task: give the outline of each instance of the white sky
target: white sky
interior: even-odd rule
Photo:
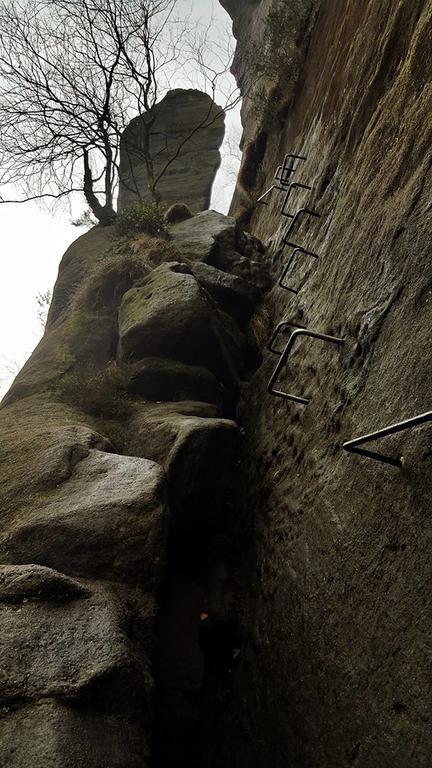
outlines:
[[[19,369],[31,353],[41,336],[43,331],[38,315],[37,294],[53,288],[60,259],[70,243],[86,230],[71,225],[69,213],[61,210],[51,213],[34,203],[0,205],[0,397],[6,392]],[[227,212],[234,188],[236,164],[232,157],[225,157],[214,185],[212,207],[223,212]],[[216,0],[191,0],[195,13],[210,18],[212,13],[218,22],[223,22],[229,17]],[[239,108],[227,114],[227,141],[240,139],[240,125]],[[83,200],[75,215],[86,207]],[[229,151],[227,146],[222,148],[222,155]]]

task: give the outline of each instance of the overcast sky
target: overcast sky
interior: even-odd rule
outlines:
[[[33,203],[0,205],[0,396],[6,392],[17,372],[34,349],[43,331],[38,315],[37,294],[52,290],[57,274],[59,261],[69,244],[85,231],[71,225],[68,211],[50,212]],[[233,192],[236,166],[227,145],[222,148],[223,162],[214,185],[212,207],[223,212],[227,211]],[[217,23],[224,23],[229,19],[217,0],[191,0],[195,13],[209,18],[213,15]],[[240,135],[239,108],[227,114],[227,127],[226,142],[237,143]],[[82,210],[86,207],[83,201]]]

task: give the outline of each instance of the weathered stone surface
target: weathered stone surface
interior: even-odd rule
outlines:
[[[162,173],[161,179],[157,187],[165,207],[179,202],[188,205],[194,213],[209,207],[212,185],[221,161],[219,149],[223,140],[225,129],[225,114],[223,109],[215,104],[208,95],[196,90],[176,89],[168,93],[154,108],[150,116],[155,121],[150,129],[150,156],[153,160],[155,177]],[[119,208],[127,208],[140,198],[149,199],[147,172],[143,154],[144,140],[144,127],[149,119],[144,116],[133,119],[123,134],[121,144]]]
[[[125,361],[154,356],[177,359],[182,363],[207,367],[222,382],[233,382],[244,369],[242,346],[243,338],[239,329],[216,311],[186,265],[174,264],[160,266],[138,287],[132,289],[125,294],[119,313],[120,360]]]
[[[230,248],[231,251],[235,251],[237,225],[235,219],[215,211],[210,210],[197,214],[193,218],[172,226],[171,233],[176,248],[188,259],[200,261],[209,262],[216,258],[217,254],[224,246]]]
[[[139,367],[132,377],[128,388],[130,392],[151,401],[171,401],[194,400],[221,405],[223,396],[223,388],[214,375],[203,367],[188,365],[171,359],[155,358],[145,358],[140,361]]]
[[[226,312],[234,318],[241,325],[243,325],[250,319],[261,293],[251,284],[239,277],[225,273],[221,270],[204,263],[198,262],[192,266],[192,272],[198,282]]]
[[[114,235],[114,227],[108,227],[96,226],[73,242],[62,257],[59,267],[58,276],[54,288],[52,299],[47,318],[47,328],[57,321],[68,305],[74,293],[108,248]]]
[[[89,698],[98,690],[109,700],[113,709],[119,711],[139,696],[145,701],[149,694],[152,681],[145,658],[136,655],[134,646],[124,630],[125,607],[121,598],[104,588],[95,586],[88,598],[59,603],[51,600],[25,600],[19,604],[0,604],[2,631],[0,641],[2,663],[0,679],[0,703],[5,706],[16,701],[53,697],[71,701]]]
[[[65,601],[91,596],[89,590],[77,581],[49,568],[35,565],[0,565],[0,602],[9,602],[14,603],[30,599],[47,599],[55,601]]]
[[[110,442],[94,429],[84,422],[84,415],[73,407],[53,402],[45,394],[26,398],[1,410],[0,429],[0,469],[2,480],[0,488],[2,511],[2,527],[12,519],[18,507],[25,503],[31,506],[38,495],[56,489],[70,477],[77,463],[88,455],[91,448],[103,451],[112,449]]]
[[[202,492],[205,488],[209,489],[223,487],[229,477],[238,443],[238,428],[234,421],[218,418],[218,412],[213,407],[200,403],[165,403],[137,408],[130,426],[133,438],[129,449],[136,455],[141,455],[162,465],[167,474],[171,498],[177,502],[188,496]]]
[[[0,768],[76,768],[144,768],[148,767],[149,748],[145,741],[142,719],[132,718],[127,714],[111,714],[72,707],[48,698],[32,704],[27,704],[19,709],[4,707],[0,720]]]
[[[229,559],[228,521],[234,521],[231,480],[236,467],[239,431],[235,422],[221,417],[235,415],[240,379],[250,374],[249,316],[260,291],[234,276],[238,269],[248,277],[254,261],[265,272],[263,252],[254,239],[241,234],[234,221],[209,212],[207,233],[200,241],[193,218],[188,220],[193,248],[188,263],[172,263],[175,247],[170,241],[132,242],[132,256],[106,256],[110,230],[95,229],[69,249],[62,263],[45,337],[3,402],[0,414],[0,620],[3,627],[0,672],[0,768],[141,768],[157,762],[167,742],[176,765],[198,765],[201,686],[209,686],[200,639],[200,613],[213,603],[206,598],[215,563]],[[116,365],[119,335],[129,351]],[[151,668],[159,674],[155,693]],[[155,750],[150,762],[148,745],[152,742]],[[133,312],[122,314],[130,299]]]
[[[293,355],[280,387],[312,397],[307,409],[268,396],[266,389],[275,358],[269,354],[248,387],[248,399],[242,410],[245,439],[239,473],[239,548],[247,531],[253,530],[250,543],[244,543],[239,590],[246,617],[244,657],[235,676],[231,703],[223,717],[220,762],[231,766],[326,768],[351,765],[360,768],[427,768],[432,750],[430,719],[430,660],[427,642],[432,626],[429,590],[432,557],[430,529],[431,487],[430,426],[390,438],[374,449],[406,457],[403,471],[341,451],[342,442],[431,409],[430,339],[432,324],[430,236],[432,228],[431,127],[431,2],[340,3],[333,1],[312,4],[319,12],[303,35],[282,26],[286,62],[297,48],[296,60],[306,60],[299,79],[291,79],[282,90],[276,123],[264,122],[249,97],[244,113],[244,159],[233,209],[237,217],[248,203],[252,232],[268,243],[280,226],[278,201],[267,208],[255,205],[257,197],[271,185],[274,171],[286,152],[303,152],[308,156],[293,178],[314,188],[293,198],[293,210],[303,204],[321,214],[321,219],[302,223],[293,241],[321,255],[319,261],[298,259],[289,283],[302,289],[297,299],[276,287],[266,296],[266,307],[275,324],[283,316],[347,338],[342,355],[306,340]],[[272,8],[303,13],[309,4],[263,0],[255,12],[237,22],[240,43],[236,57],[236,72],[243,78],[242,65],[267,36],[263,13]],[[290,254],[273,250],[273,280],[276,285]]]
[[[0,536],[0,562],[24,563],[30,561],[59,570],[65,569],[68,574],[75,576],[93,577],[146,584],[150,589],[158,582],[163,564],[163,545],[166,532],[166,522],[163,473],[157,465],[143,459],[115,455],[92,450],[74,466],[72,475],[54,489],[41,505],[21,509],[19,518],[2,529]]]
[[[207,263],[230,274],[235,275],[249,282],[261,291],[266,291],[270,286],[270,279],[268,265],[264,255],[264,248],[258,240],[250,235],[240,231],[234,218],[226,216],[215,211],[211,210],[200,213],[186,221],[172,227],[171,232],[174,244],[179,251],[187,260]]]

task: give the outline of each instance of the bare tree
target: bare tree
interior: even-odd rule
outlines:
[[[0,186],[19,186],[24,195],[18,200],[10,200],[7,195],[0,196],[0,202],[19,202],[43,198],[60,199],[74,192],[83,192],[89,208],[102,224],[110,223],[115,215],[115,195],[119,178],[119,145],[122,132],[133,117],[143,115],[143,138],[139,148],[146,166],[150,199],[159,202],[158,181],[182,150],[185,141],[181,142],[164,167],[155,171],[155,158],[151,157],[150,141],[153,107],[169,87],[173,71],[191,69],[191,58],[195,57],[202,82],[208,86],[212,97],[230,62],[222,63],[221,52],[213,50],[208,61],[207,34],[198,35],[196,27],[178,14],[178,0],[0,0]],[[224,106],[231,109],[239,100],[239,93],[232,92]],[[206,126],[204,118],[193,132]],[[219,55],[221,66],[215,67]]]

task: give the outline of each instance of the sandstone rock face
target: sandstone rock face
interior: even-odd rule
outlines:
[[[239,232],[235,220],[208,211],[199,238],[196,216],[172,227],[172,242],[151,240],[152,259],[106,255],[114,232],[96,228],[71,246],[61,263],[46,334],[0,406],[0,615],[3,633],[0,642],[0,768],[137,768],[191,765],[206,752],[201,735],[203,698],[215,695],[207,658],[200,645],[202,617],[226,623],[233,610],[231,594],[214,576],[230,562],[229,528],[233,523],[232,488],[240,438],[235,418],[238,393],[256,362],[250,319],[262,297],[267,275],[263,249],[257,241]],[[187,257],[178,248],[178,261],[172,261],[177,229]],[[223,671],[229,675],[232,647]]]
[[[196,280],[184,264],[160,265],[145,281],[143,285],[132,289],[125,294],[119,313],[120,359],[124,361],[155,356],[178,359],[184,364],[207,367],[219,380],[226,382],[236,378],[236,371],[243,372],[242,338],[238,330],[229,320],[222,321]]]
[[[421,0],[415,3],[315,2],[306,33],[294,39],[289,27],[284,28],[286,51],[299,47],[301,77],[292,100],[293,80],[284,88],[276,123],[263,125],[259,112],[244,109],[245,151],[233,213],[241,218],[248,204],[251,231],[264,242],[273,241],[273,286],[265,301],[273,326],[283,318],[346,338],[342,352],[306,339],[298,345],[280,382],[282,390],[311,397],[307,408],[267,395],[267,385],[277,357],[266,352],[263,366],[250,383],[241,409],[244,438],[239,486],[249,489],[245,499],[240,492],[239,548],[244,547],[238,588],[244,607],[244,658],[236,674],[231,706],[222,718],[227,749],[220,758],[223,765],[310,768],[358,767],[421,768],[429,764],[432,747],[429,660],[425,651],[432,626],[429,591],[432,558],[430,533],[431,485],[430,426],[394,437],[369,448],[406,457],[403,471],[341,451],[341,443],[432,408],[430,376],[430,338],[432,325],[430,237],[432,228],[431,123],[427,116],[432,109],[431,3]],[[292,195],[290,213],[305,205],[322,215],[293,231],[294,242],[320,255],[319,260],[297,258],[286,282],[301,291],[297,297],[276,285],[292,252],[277,246],[278,235],[288,224],[280,215],[283,196],[273,198],[267,208],[256,203],[287,151],[308,155],[292,178],[313,188]],[[243,84],[241,66],[252,47],[268,36],[260,11],[281,5],[264,0],[249,17],[248,37],[240,36],[246,19],[236,18],[236,71]],[[248,150],[263,132],[266,146],[260,154]],[[284,3],[301,14],[307,3]],[[244,530],[253,530],[249,543],[244,541]],[[244,5],[232,2],[233,13]]]
[[[219,149],[223,140],[225,129],[225,112],[206,94],[196,90],[177,89],[169,92],[154,108],[151,115],[134,118],[124,133],[121,143],[119,209],[129,208],[140,197],[144,200],[149,200],[148,177],[144,151],[145,132],[149,131],[149,155],[153,162],[155,179],[161,176],[157,188],[165,207],[178,203],[186,204],[195,213],[209,208],[212,185],[221,161]],[[153,121],[150,128],[145,128],[149,121]]]

